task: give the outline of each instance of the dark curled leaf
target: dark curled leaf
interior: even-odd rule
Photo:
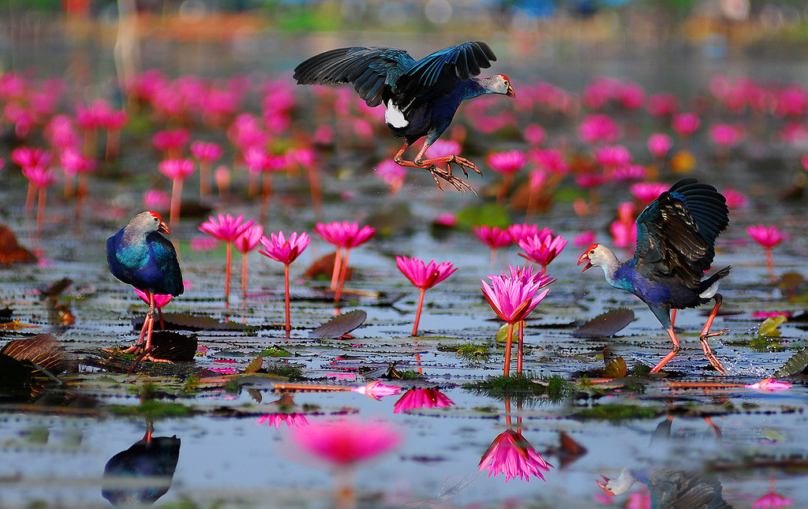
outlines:
[[[8,343],[0,352],[19,361],[28,361],[38,365],[55,375],[67,370],[68,362],[64,347],[58,339],[51,334],[40,334],[31,338],[15,340]]]
[[[263,364],[263,356],[259,355],[252,361],[251,361],[242,374],[251,374],[255,373],[262,368]]]
[[[0,353],[0,396],[5,395],[5,389],[9,387],[30,386],[31,382],[31,372],[30,365],[26,366],[21,362],[9,356]]]
[[[54,297],[59,295],[65,291],[72,283],[72,279],[66,277],[50,285],[44,286],[39,289],[40,294],[44,297]]]
[[[577,337],[607,337],[612,336],[630,324],[634,319],[634,312],[626,308],[618,308],[606,312],[598,316],[587,322],[572,333]]]
[[[808,365],[808,348],[805,348],[797,353],[787,360],[781,368],[773,375],[778,378],[803,373]]]
[[[12,321],[13,311],[8,307],[7,307],[3,309],[0,309],[0,323],[5,323],[10,322]]]
[[[323,256],[310,265],[305,272],[303,277],[307,279],[321,279],[330,281],[333,273],[336,255],[336,251]],[[348,267],[346,271],[346,280],[351,280],[353,272],[352,268]]]
[[[603,372],[603,377],[612,379],[621,378],[627,375],[627,368],[625,360],[621,356],[612,360],[605,368]]]
[[[198,346],[198,341],[195,335],[186,335],[166,330],[153,330],[152,340],[153,350],[151,354],[153,357],[174,362],[193,362]]]
[[[308,337],[325,339],[328,338],[338,338],[352,331],[363,324],[367,317],[367,313],[363,310],[355,310],[336,317],[330,320],[316,329],[311,330]]]

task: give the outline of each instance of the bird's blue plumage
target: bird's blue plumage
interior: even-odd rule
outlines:
[[[126,236],[126,227],[107,240],[107,258],[109,269],[116,278],[141,290],[159,294],[181,295],[184,290],[182,282],[182,276],[174,246],[159,233],[153,232],[133,242],[128,242]]]

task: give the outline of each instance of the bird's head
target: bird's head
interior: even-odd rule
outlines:
[[[514,98],[515,94],[514,90],[511,85],[508,77],[502,74],[498,74],[493,77],[494,79],[494,89],[496,93],[502,94],[512,98]]]
[[[611,479],[601,474],[602,480],[596,480],[597,485],[609,495],[613,496],[621,494],[627,491],[636,480],[629,469],[623,468],[619,477],[615,479]]]
[[[602,251],[600,244],[596,243],[592,244],[579,258],[578,263],[578,266],[586,260],[587,264],[582,271],[583,272],[594,266],[599,266],[603,265],[600,262],[602,259],[601,255]]]
[[[130,221],[130,225],[145,233],[150,233],[156,231],[161,233],[170,234],[170,230],[168,226],[161,217],[159,213],[152,211],[146,211],[137,215]]]

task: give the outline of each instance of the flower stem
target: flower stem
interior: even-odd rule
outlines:
[[[46,187],[40,187],[39,190],[37,214],[37,233],[40,234],[44,217],[44,210],[46,199]]]
[[[244,251],[242,262],[242,298],[246,300],[247,292],[247,288],[248,266],[248,253]]]
[[[230,287],[231,273],[232,249],[232,242],[228,241],[227,243],[226,258],[226,271],[225,294],[225,302],[229,302]]]
[[[496,248],[492,248],[491,253],[491,260],[490,265],[493,267],[495,265],[496,255]]]
[[[179,220],[180,206],[180,202],[182,190],[182,179],[173,179],[172,194],[170,206],[170,226],[174,228]]]
[[[517,363],[516,374],[521,377],[523,365],[523,350],[524,328],[524,321],[520,321],[518,327],[518,335],[517,358]]]
[[[107,135],[105,157],[107,161],[117,158],[119,150],[120,144],[120,129],[112,129],[107,131]]]
[[[338,284],[335,295],[334,301],[338,302],[340,299],[344,283],[346,278],[347,272],[349,255],[350,249],[346,247],[344,257],[342,261],[342,265]]]
[[[286,338],[290,337],[290,332],[291,328],[290,323],[290,280],[289,276],[290,266],[287,262],[285,265],[285,324]]]
[[[37,189],[29,179],[25,208],[27,212],[32,210],[35,197]]]
[[[200,162],[200,195],[204,197],[211,194],[210,178],[210,174],[211,164],[205,160],[204,162]]]
[[[338,279],[340,273],[342,260],[342,250],[338,247],[336,251],[332,275],[331,286],[330,285],[331,290],[336,290]]]
[[[773,258],[772,249],[769,247],[766,248],[766,253],[767,271],[769,279],[774,280]]]
[[[514,324],[512,323],[508,323],[507,332],[505,352],[504,367],[504,376],[509,376],[511,356],[512,338],[513,334]]]
[[[411,336],[417,336],[418,328],[422,310],[425,293],[425,288],[421,288],[419,298],[416,316]]]

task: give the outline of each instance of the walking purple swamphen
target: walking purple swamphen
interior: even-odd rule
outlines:
[[[385,104],[385,122],[395,135],[405,139],[405,144],[394,157],[394,161],[402,166],[429,170],[440,189],[438,178],[445,180],[459,190],[472,189],[469,185],[452,175],[451,164],[459,166],[468,177],[467,168],[482,174],[470,160],[454,155],[425,159],[425,152],[438,139],[451,123],[460,103],[464,100],[487,94],[497,94],[516,97],[507,77],[500,74],[485,78],[476,78],[482,68],[488,68],[497,57],[485,42],[469,42],[437,51],[417,62],[405,50],[374,47],[355,47],[336,49],[313,56],[296,67],[294,77],[298,84],[341,84],[352,83],[359,96],[371,107]],[[425,135],[425,144],[411,162],[402,158],[408,147]],[[437,163],[447,163],[447,170],[437,167]]]
[[[680,347],[672,326],[677,309],[696,307],[715,299],[715,304],[700,335],[703,351],[713,367],[722,374],[727,374],[707,344],[708,337],[723,334],[726,330],[714,333],[709,332],[723,300],[718,290],[720,280],[729,274],[731,267],[727,266],[703,281],[702,276],[710,267],[715,256],[714,245],[717,237],[729,224],[727,201],[713,186],[698,183],[695,179],[687,178],[679,181],[645,208],[636,220],[637,242],[634,258],[620,263],[613,252],[601,244],[593,244],[579,259],[578,264],[587,262],[583,272],[593,266],[602,267],[609,285],[631,292],[645,302],[668,333],[674,345],[673,350],[650,371],[657,372],[676,355]]]
[[[147,211],[136,215],[125,227],[107,240],[107,258],[109,269],[116,278],[146,293],[149,300],[149,310],[144,321],[137,343],[124,352],[131,353],[143,347],[142,357],[137,359],[130,370],[143,358],[154,361],[162,361],[149,355],[152,349],[151,341],[154,322],[155,294],[168,294],[179,297],[184,291],[181,271],[174,246],[161,233],[170,234],[170,229],[157,212]]]

